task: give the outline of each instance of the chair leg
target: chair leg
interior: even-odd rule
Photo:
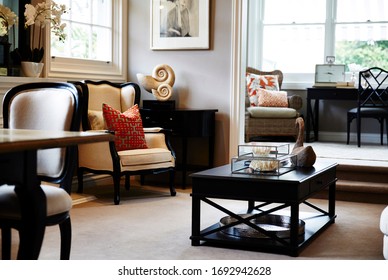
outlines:
[[[70,258],[71,244],[72,235],[71,222],[70,217],[63,222],[59,224],[60,230],[61,242],[60,255],[60,259],[63,260],[69,260]]]
[[[120,175],[111,175],[113,176],[114,186],[114,204],[117,205],[120,203]]]
[[[350,125],[352,121],[351,117],[348,116],[347,121],[347,144],[349,144],[350,138]]]
[[[380,139],[381,145],[383,145],[383,141],[384,127],[384,118],[380,118],[379,120],[380,126]]]
[[[387,146],[388,144],[388,118],[385,118],[384,120],[386,125],[386,129],[387,141]]]
[[[176,195],[175,184],[175,170],[171,170],[170,172],[169,170],[169,176],[170,192],[171,196],[175,196]]]
[[[77,193],[83,193],[83,170],[80,168],[78,168],[77,172],[78,186]]]
[[[361,118],[359,117],[357,117],[357,142],[359,148],[361,144]]]
[[[5,260],[10,260],[11,258],[11,228],[7,227],[5,227],[1,229],[2,235],[2,259]]]

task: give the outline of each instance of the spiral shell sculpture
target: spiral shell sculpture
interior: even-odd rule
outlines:
[[[153,94],[157,100],[162,101],[166,101],[171,98],[173,91],[172,87],[173,87],[175,80],[175,74],[172,68],[168,65],[164,64],[160,64],[153,69],[152,76],[146,75],[139,73],[137,74],[137,78],[139,82],[145,90]]]

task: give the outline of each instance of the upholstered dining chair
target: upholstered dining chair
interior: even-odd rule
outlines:
[[[380,139],[381,145],[383,145],[384,121],[386,122],[387,140],[388,142],[388,71],[385,70],[378,67],[373,67],[359,72],[358,93],[357,107],[350,109],[347,114],[347,144],[349,144],[350,138],[350,126],[352,121],[356,118],[357,144],[359,148],[361,145],[361,118],[372,118],[378,120],[380,127]]]
[[[4,128],[21,129],[31,129],[65,131],[79,131],[80,123],[81,95],[73,84],[65,83],[53,83],[30,83],[17,86],[6,92],[3,101],[3,112]],[[37,154],[37,170],[39,178],[42,182],[41,187],[46,197],[46,203],[47,214],[45,222],[46,226],[59,225],[61,238],[60,259],[70,259],[70,254],[72,229],[71,231],[70,211],[72,207],[72,200],[70,196],[72,179],[75,171],[77,147],[68,147],[43,150],[39,150]],[[0,225],[2,233],[2,259],[11,259],[11,228],[18,229],[20,238],[24,235],[21,217],[20,201],[14,190],[14,186],[3,184],[0,188]]]
[[[114,195],[114,204],[120,204],[120,185],[121,177],[125,175],[125,189],[130,190],[130,175],[140,175],[142,185],[146,174],[157,174],[165,172],[169,173],[169,184],[171,197],[176,195],[174,184],[175,170],[175,154],[171,146],[169,138],[169,131],[161,128],[143,128],[138,106],[140,99],[140,87],[135,83],[130,82],[121,84],[117,84],[107,81],[95,81],[85,80],[83,88],[83,95],[85,99],[82,117],[82,130],[107,130],[115,132],[115,142],[79,145],[78,150],[79,161],[78,166],[78,192],[83,193],[83,172],[111,175],[113,179]]]

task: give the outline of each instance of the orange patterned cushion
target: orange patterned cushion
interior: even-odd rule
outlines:
[[[288,107],[288,105],[287,92],[283,91],[274,91],[262,89],[258,89],[258,106],[269,107]]]
[[[137,103],[129,109],[123,113],[113,108],[106,104],[103,104],[103,115],[107,125],[108,129],[115,132],[115,144],[117,151],[125,150],[138,149],[143,149],[147,148],[147,145],[145,139],[142,121]]]
[[[250,102],[250,106],[258,106],[258,89],[276,90],[277,91],[279,90],[278,77],[277,75],[258,75],[250,73],[246,73],[246,81],[247,91]]]

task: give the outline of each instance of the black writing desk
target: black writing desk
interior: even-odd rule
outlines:
[[[306,130],[306,141],[307,143],[311,141],[310,136],[310,132],[313,128],[314,136],[314,141],[319,141],[319,134],[318,136],[319,129],[319,100],[357,100],[357,88],[344,88],[322,87],[311,88],[307,88],[307,107]],[[312,100],[314,100],[314,109],[312,104]]]
[[[0,187],[4,184],[15,185],[15,191],[19,198],[21,210],[21,217],[23,224],[23,230],[19,232],[20,241],[18,259],[38,259],[45,231],[46,203],[46,199],[45,195],[40,187],[40,181],[37,174],[37,150],[44,149],[70,146],[94,142],[113,141],[115,137],[109,133],[99,132],[81,132],[59,131],[25,130],[26,129],[0,129]]]

